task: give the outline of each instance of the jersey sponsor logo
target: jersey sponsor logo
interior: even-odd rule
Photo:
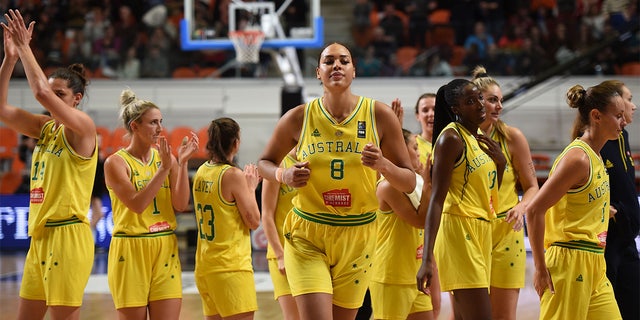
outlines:
[[[606,247],[607,231],[603,231],[597,235],[597,237],[599,241],[598,245],[603,248],[605,248]]]
[[[311,135],[314,137],[320,137],[321,135],[318,129],[316,128],[315,128]]]
[[[166,221],[160,221],[162,222],[158,222],[148,227],[150,233],[161,232],[159,231],[169,230],[170,228],[170,226],[168,222]]]
[[[358,121],[357,126],[357,137],[360,138],[365,138],[366,136],[366,121]]]
[[[30,203],[34,204],[38,204],[43,203],[44,197],[44,191],[42,187],[38,187],[40,188],[35,188],[30,191]]]
[[[336,190],[331,190],[323,193],[324,204],[328,206],[339,207],[351,207],[351,195],[348,189],[334,189]]]

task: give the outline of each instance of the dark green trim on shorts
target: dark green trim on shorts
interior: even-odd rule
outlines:
[[[73,224],[80,223],[84,222],[77,217],[78,216],[74,216],[72,217],[67,219],[59,220],[49,220],[45,223],[45,227],[56,227]]]
[[[344,216],[326,213],[314,213],[304,212],[296,208],[293,208],[293,212],[302,218],[306,220],[318,223],[323,224],[334,226],[355,226],[364,225],[375,221],[376,217],[376,212],[369,212],[359,215],[350,215]]]
[[[123,238],[149,238],[165,236],[172,235],[174,232],[174,230],[166,230],[168,231],[164,231],[153,233],[135,234],[131,235],[123,233],[117,233],[112,235],[112,237]]]
[[[605,249],[597,244],[595,243],[582,240],[574,240],[576,241],[560,242],[555,242],[550,245],[552,246],[556,246],[571,249],[575,249],[594,253],[603,254]]]

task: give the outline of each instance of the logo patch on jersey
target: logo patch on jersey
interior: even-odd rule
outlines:
[[[321,135],[318,129],[317,128],[312,132],[311,136],[316,137],[320,137]]]
[[[125,260],[123,256],[120,256],[120,257],[118,261],[120,262],[124,262]]]
[[[35,188],[30,191],[30,203],[37,204],[43,203],[44,197],[44,192],[43,188],[39,187],[41,188]]]
[[[599,241],[598,245],[603,248],[607,247],[606,246],[607,231],[603,231],[597,235]]]
[[[171,229],[169,223],[165,221],[161,221],[149,226],[149,232],[152,233],[158,232]]]
[[[357,128],[357,137],[360,138],[366,138],[366,121],[358,121]]]
[[[416,253],[416,259],[419,260],[417,259],[422,259],[423,255],[423,244],[422,244],[417,248]]]
[[[583,282],[583,277],[581,273],[576,279],[576,282]]]
[[[609,169],[613,167],[614,166],[610,161],[608,158],[605,163],[605,168]]]
[[[328,206],[339,207],[351,207],[351,195],[348,189],[337,189],[335,190],[331,190],[323,193],[324,204]]]

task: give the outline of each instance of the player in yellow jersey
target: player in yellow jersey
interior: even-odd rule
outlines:
[[[345,46],[333,42],[322,50],[316,72],[317,78],[322,82],[324,93],[322,97],[288,111],[278,122],[258,164],[261,174],[264,178],[298,188],[298,194],[294,199],[294,207],[287,217],[284,225],[285,243],[284,253],[288,279],[302,319],[354,319],[368,286],[375,247],[376,227],[374,223],[377,200],[375,195],[376,177],[379,172],[396,188],[404,192],[412,192],[415,186],[415,175],[412,171],[399,123],[391,108],[380,102],[353,94],[350,89],[355,72],[351,54]],[[278,167],[283,158],[296,146],[298,163],[293,167],[285,169]]]
[[[539,189],[527,139],[519,129],[505,124],[500,118],[503,107],[502,103],[503,97],[499,84],[492,78],[488,76],[484,67],[478,66],[473,71],[473,81],[483,94],[487,116],[485,121],[480,126],[484,134],[498,142],[507,161],[499,191],[499,203],[496,208],[497,218],[492,221],[492,241],[491,286],[490,295],[493,319],[516,319],[516,312],[520,288],[524,288],[525,278],[526,252],[524,244],[524,232],[523,228],[526,203],[532,198]],[[523,192],[521,203],[516,185],[520,185]]]
[[[573,132],[583,131],[582,135],[571,142],[555,160],[547,180],[527,206],[527,223],[535,270],[532,284],[540,297],[540,319],[621,319],[612,287],[606,275],[605,251],[610,207],[609,178],[599,152],[606,142],[617,138],[626,124],[624,116],[625,103],[615,89],[601,84],[586,89],[579,85],[572,86],[567,93],[567,101],[570,107],[579,109]]]
[[[260,214],[255,196],[255,190],[260,180],[256,166],[252,164],[244,166],[244,171],[238,168],[233,160],[240,148],[240,126],[231,118],[220,118],[212,121],[208,129],[208,140],[206,146],[210,159],[199,167],[193,178],[193,188],[194,206],[198,228],[198,236],[194,276],[201,297],[205,319],[209,320],[220,319],[253,319],[254,311],[258,309],[251,255],[250,229],[255,230],[260,224]]]
[[[270,275],[274,288],[274,297],[278,301],[285,320],[294,320],[299,318],[297,308],[288,283],[284,261],[284,235],[282,231],[285,218],[292,207],[292,199],[297,193],[297,189],[285,184],[268,180],[264,180],[262,186],[262,225],[268,244],[266,256],[268,263]],[[292,167],[296,162],[295,155],[295,149],[293,149],[282,161],[281,166],[283,169]]]
[[[465,319],[491,319],[491,308],[489,298],[489,288],[491,261],[491,228],[490,221],[495,218],[494,206],[497,205],[497,191],[501,181],[506,161],[496,142],[482,134],[479,125],[485,120],[486,116],[482,94],[474,84],[465,79],[455,79],[440,88],[437,93],[434,126],[434,162],[432,172],[432,192],[425,224],[423,260],[417,278],[418,289],[427,293],[433,277],[433,259],[437,261],[441,290],[453,293],[454,297],[456,316]]]
[[[419,135],[416,135],[416,139],[421,162],[423,166],[426,166],[426,159],[432,152],[433,128],[433,124],[435,112],[435,101],[436,95],[433,93],[425,93],[420,96],[417,101],[415,107],[415,116],[421,127],[421,131]]]
[[[415,134],[403,129],[404,137],[413,166],[416,171],[416,184],[421,187],[409,196],[395,189],[383,178],[379,181],[376,193],[379,200],[379,208],[377,220],[378,228],[378,235],[372,278],[370,286],[374,319],[435,319],[434,308],[430,297],[424,293],[415,289],[415,275],[421,263],[423,250],[423,241],[422,236],[424,223],[431,190],[430,177],[430,163],[420,173],[421,167]],[[439,289],[432,292],[439,293]]]
[[[120,98],[120,118],[131,139],[128,146],[117,151],[106,159],[104,166],[106,185],[111,199],[114,224],[108,259],[108,281],[119,319],[146,319],[148,313],[150,318],[179,319],[182,297],[181,267],[178,252],[177,238],[174,232],[176,225],[175,211],[184,211],[189,207],[190,189],[187,162],[198,149],[198,136],[192,132],[190,137],[185,137],[184,143],[179,147],[177,160],[167,140],[162,134],[163,128],[161,110],[152,102],[136,98],[133,91],[124,89]]]
[[[30,42],[35,23],[31,21],[27,27],[19,11],[9,10],[2,25],[4,32],[4,57],[0,71],[0,121],[12,129],[38,140],[31,163],[30,196],[28,230],[31,239],[22,277],[18,310],[18,319],[43,319],[48,310],[52,319],[79,319],[84,290],[91,272],[94,256],[93,239],[87,216],[97,161],[96,130],[94,122],[88,115],[77,108],[83,100],[88,81],[84,74],[84,67],[78,64],[56,70],[47,78],[38,64],[30,47]],[[35,114],[7,104],[9,80],[19,58],[35,98],[52,115]]]

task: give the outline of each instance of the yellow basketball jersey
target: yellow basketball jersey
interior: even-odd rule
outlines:
[[[549,175],[553,175],[556,165],[570,149],[577,148],[582,150],[588,155],[590,162],[590,178],[586,184],[578,188],[569,190],[554,206],[550,208],[545,217],[545,247],[552,245],[574,248],[597,252],[603,252],[606,245],[606,238],[608,226],[610,201],[609,184],[609,177],[599,154],[595,153],[588,144],[577,138],[567,146],[554,162]]]
[[[277,232],[280,239],[280,243],[284,245],[284,236],[282,231],[285,219],[293,206],[292,201],[294,197],[297,193],[297,189],[289,186],[281,182],[279,190],[278,200],[275,212],[275,223]],[[287,168],[291,167],[297,162],[296,159],[289,155],[287,155],[282,162],[282,167]],[[267,259],[276,258],[274,253],[272,247],[268,244],[266,256]]]
[[[467,129],[455,122],[451,122],[443,131],[451,128],[457,132],[465,144],[463,153],[459,160],[455,163],[448,192],[445,201],[443,208],[443,213],[452,214],[469,217],[490,220],[496,217],[494,207],[497,201],[498,195],[497,191],[498,187],[497,170],[494,162],[480,147],[476,139]],[[476,134],[481,134],[480,128]]]
[[[415,276],[422,262],[423,246],[423,230],[415,228],[400,218],[392,210],[386,211],[378,210],[376,219],[378,234],[376,246],[376,253],[374,257],[374,265],[372,277],[372,281],[389,284],[415,284]]]
[[[430,155],[432,151],[432,142],[425,139],[421,136],[420,135],[416,135],[416,143],[417,141],[420,163],[426,166],[426,162],[428,155]]]
[[[250,231],[245,225],[239,212],[235,202],[228,202],[223,198],[221,188],[222,178],[225,171],[233,167],[226,164],[214,164],[207,162],[199,167],[193,178],[193,197],[199,236],[197,244],[195,274],[202,272],[252,271]]]
[[[302,162],[308,161],[311,175],[307,185],[298,189],[298,194],[294,199],[294,212],[305,219],[332,225],[360,225],[373,221],[378,204],[375,192],[377,175],[376,171],[361,164],[361,153],[365,145],[370,142],[379,147],[379,139],[375,124],[374,99],[360,97],[351,115],[341,122],[337,122],[324,107],[320,99],[316,99],[306,105],[304,112],[304,121],[297,149],[297,159]]]
[[[500,144],[500,147],[507,161],[503,174],[502,182],[498,190],[499,201],[496,212],[501,216],[505,215],[507,211],[514,207],[519,201],[518,195],[516,187],[517,183],[517,177],[512,164],[512,157],[509,150],[506,138],[498,134],[494,127],[490,135],[492,139]]]
[[[115,194],[112,189],[108,187],[109,194],[111,199],[114,224],[113,232],[114,236],[138,236],[161,232],[171,232],[176,229],[177,224],[173,207],[169,178],[167,177],[152,202],[141,214],[136,213],[130,210]],[[161,160],[158,151],[152,147],[151,152],[151,156],[148,162],[144,163],[130,154],[124,149],[120,149],[114,154],[122,158],[128,166],[130,170],[130,179],[137,192],[142,190],[154,176],[161,164]]]
[[[73,150],[67,141],[64,132],[65,125],[55,126],[55,121],[51,120],[44,125],[41,131],[40,137],[34,149],[31,166],[30,201],[28,224],[28,234],[36,239],[40,236],[47,221],[64,223],[62,221],[79,219],[85,223],[89,223],[87,216],[90,206],[90,202],[98,156],[97,145],[91,157],[85,157],[78,154]]]

